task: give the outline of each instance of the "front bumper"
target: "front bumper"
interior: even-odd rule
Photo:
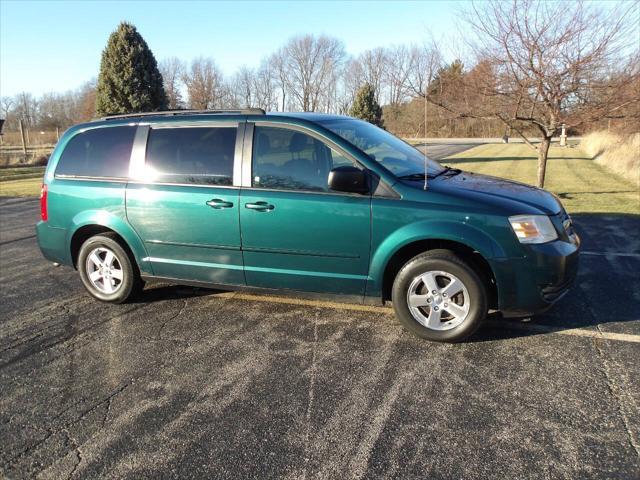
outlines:
[[[579,260],[580,239],[577,235],[573,235],[570,241],[558,240],[544,244],[525,246],[526,252],[525,257],[517,258],[495,259],[490,262],[495,275],[498,293],[498,307],[505,317],[528,316],[545,311],[566,294],[577,276]]]

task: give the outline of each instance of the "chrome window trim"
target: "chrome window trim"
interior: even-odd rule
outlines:
[[[239,186],[231,185],[214,185],[210,184],[188,183],[172,182],[168,182],[152,181],[154,182],[131,179],[125,180],[128,184],[137,185],[148,185],[152,186],[156,185],[161,186],[175,186],[188,187],[211,188],[222,189],[237,190],[241,188]]]
[[[371,193],[366,194],[350,193],[346,192],[328,191],[303,190],[295,189],[279,189],[271,188],[249,187],[242,187],[243,192],[247,192],[252,191],[255,196],[259,196],[259,192],[269,192],[292,193],[327,195],[344,196],[358,198],[371,198]]]
[[[242,186],[242,173],[243,151],[245,134],[246,126],[246,121],[237,126],[237,132],[233,166],[233,177],[232,182],[233,186],[238,187]]]
[[[138,127],[134,138],[129,167],[129,178],[135,178],[138,172],[143,172],[145,163],[146,147],[149,131],[149,125],[138,125]]]
[[[85,176],[70,175],[60,174],[54,174],[54,179],[59,180],[85,181],[101,182],[118,183],[127,183],[130,181],[125,177],[107,177]]]
[[[242,159],[241,186],[245,188],[252,188],[252,163],[253,141],[255,126],[253,122],[247,122],[246,124],[243,144]]]

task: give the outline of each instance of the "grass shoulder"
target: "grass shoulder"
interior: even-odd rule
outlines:
[[[545,188],[559,196],[569,213],[617,213],[640,214],[640,194],[634,183],[602,167],[577,147],[568,148],[555,145],[550,148]],[[505,178],[533,185],[536,185],[537,159],[535,152],[525,144],[487,144],[478,146],[442,160],[441,163],[448,164],[468,171]]]

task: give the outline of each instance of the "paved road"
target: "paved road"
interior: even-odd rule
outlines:
[[[3,198],[0,203],[0,475],[11,478],[154,478],[158,477],[227,478],[638,478],[640,474],[639,440],[640,350],[640,249],[638,217],[590,216],[576,218],[586,249],[577,286],[554,310],[528,324],[492,320],[468,343],[457,345],[434,344],[416,339],[397,325],[388,309],[162,286],[147,290],[139,302],[120,306],[103,305],[88,298],[73,270],[53,267],[41,257],[32,234],[37,215],[37,200]]]
[[[450,144],[431,144],[427,143],[426,145],[427,155],[431,158],[438,161],[449,156],[456,154],[482,144],[480,143],[472,143]],[[418,149],[424,151],[425,145],[419,145]]]

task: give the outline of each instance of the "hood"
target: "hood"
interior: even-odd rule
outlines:
[[[477,194],[490,197],[495,201],[506,204],[523,204],[530,208],[537,209],[543,214],[554,215],[562,212],[562,205],[556,196],[545,190],[529,185],[496,177],[468,172],[463,172],[457,175],[438,177],[430,181],[431,186],[443,193],[454,190],[460,193],[464,191],[473,192],[472,196],[477,198]]]

